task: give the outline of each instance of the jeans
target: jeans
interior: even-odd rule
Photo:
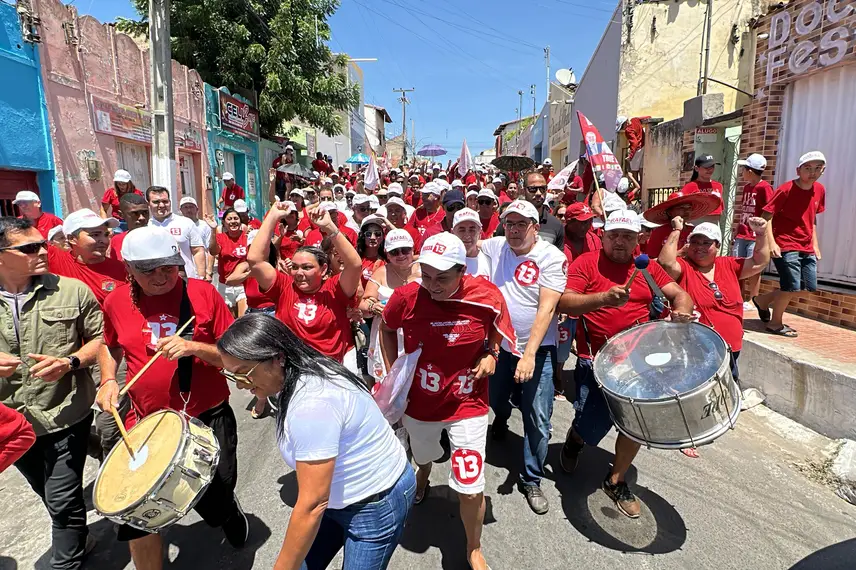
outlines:
[[[514,382],[514,374],[519,358],[502,349],[493,375],[489,381],[490,404],[495,414],[494,424],[505,425],[511,415],[512,407],[509,399],[515,387],[519,386],[521,391],[520,408],[524,425],[524,440],[523,445],[524,467],[520,475],[520,483],[524,486],[539,486],[544,474],[544,468],[547,457],[554,397],[553,370],[556,360],[556,346],[542,346],[537,350],[532,380],[519,385]]]
[[[83,493],[83,473],[87,452],[88,435],[94,416],[90,413],[86,418],[74,425],[59,431],[37,437],[33,446],[14,464],[42,500],[52,520],[52,549],[50,568],[57,570],[77,569],[82,567],[88,530],[86,523],[86,509]]]
[[[733,257],[744,258],[750,258],[754,255],[755,240],[750,240],[739,238],[734,240],[733,253]]]
[[[574,403],[575,415],[572,425],[573,429],[583,440],[587,445],[597,446],[613,427],[613,423],[606,400],[601,388],[597,384],[594,376],[592,359],[578,358],[574,372],[576,391]]]
[[[343,570],[381,570],[386,569],[403,532],[406,519],[412,506],[416,488],[416,481],[413,469],[408,465],[399,479],[391,488],[364,501],[339,509],[327,509],[324,514],[318,532],[302,566],[301,570],[325,570],[338,552],[344,547],[344,561]]]
[[[815,255],[803,252],[789,251],[782,253],[781,258],[773,258],[774,264],[779,275],[781,292],[796,292],[803,290],[814,292],[817,288],[817,259]]]

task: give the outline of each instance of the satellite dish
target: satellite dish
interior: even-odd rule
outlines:
[[[556,71],[555,75],[557,82],[563,86],[567,86],[576,83],[576,79],[573,70],[569,69],[560,69]]]

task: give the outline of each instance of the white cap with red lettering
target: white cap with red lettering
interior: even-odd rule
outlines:
[[[122,244],[121,253],[123,259],[137,269],[141,271],[150,271],[163,266],[173,266],[184,267],[184,262],[175,239],[165,228],[154,226],[143,226],[128,232]]]
[[[80,209],[68,215],[63,223],[63,233],[69,236],[82,229],[91,229],[98,228],[105,225],[109,228],[115,228],[119,225],[119,221],[113,217],[107,218],[102,218],[93,211],[89,209]]]
[[[413,248],[414,242],[410,233],[403,229],[393,229],[386,236],[384,244],[384,247],[387,252],[402,248]]]
[[[404,191],[400,183],[395,182],[390,184],[387,188],[387,193],[392,194],[403,195]]]
[[[456,236],[447,232],[444,232],[428,238],[422,245],[418,262],[423,265],[428,265],[440,271],[446,271],[457,265],[466,265],[466,248],[461,240]]]
[[[689,233],[688,239],[693,237],[695,235],[701,235],[719,243],[722,243],[722,232],[718,225],[710,222],[706,222],[695,226],[690,234]]]
[[[467,222],[475,222],[481,229],[482,225],[479,216],[477,212],[469,208],[463,208],[455,213],[453,219],[453,228],[460,223]]]
[[[604,231],[607,232],[614,230],[625,230],[637,233],[641,232],[641,225],[638,214],[634,211],[630,210],[616,210],[609,215],[604,226]]]
[[[504,220],[510,213],[515,213],[531,219],[537,223],[540,219],[540,215],[534,205],[527,201],[521,200],[516,200],[509,204],[500,216]]]

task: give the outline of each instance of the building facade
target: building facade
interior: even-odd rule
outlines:
[[[386,143],[385,124],[391,124],[392,120],[385,108],[365,103],[364,108],[365,138],[365,151],[372,150],[380,157],[386,150]]]

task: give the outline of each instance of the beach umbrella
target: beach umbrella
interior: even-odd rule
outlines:
[[[370,162],[370,158],[366,154],[362,153],[357,153],[348,158],[345,162],[351,164],[367,164]]]

